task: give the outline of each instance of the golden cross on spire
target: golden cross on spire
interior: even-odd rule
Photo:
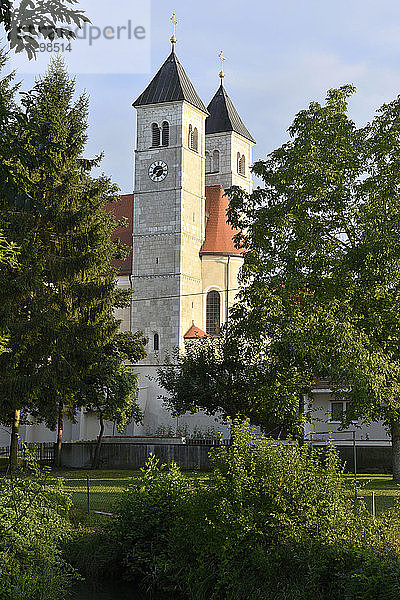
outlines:
[[[174,12],[170,20],[172,21],[173,25],[173,33],[171,38],[170,39],[172,45],[173,50],[177,41],[175,34],[175,30],[177,22],[178,22],[176,19],[176,13]]]
[[[226,76],[225,75],[223,68],[224,70],[224,61],[227,60],[226,57],[224,57],[222,49],[219,55],[219,56],[221,60],[221,70],[219,74],[220,79],[221,77],[221,81],[222,83],[222,79]]]

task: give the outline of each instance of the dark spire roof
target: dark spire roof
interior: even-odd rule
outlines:
[[[231,131],[235,132],[249,140],[255,143],[255,141],[243,123],[237,111],[225,90],[225,89],[221,81],[221,85],[208,106],[209,115],[206,120],[206,134],[225,132]]]
[[[158,104],[167,102],[182,101],[186,101],[203,112],[208,114],[205,106],[199,97],[174,51],[173,50],[169,56],[146,89],[132,105],[136,107],[151,104]]]

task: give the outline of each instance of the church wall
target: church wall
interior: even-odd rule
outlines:
[[[202,327],[205,332],[206,324],[206,298],[209,291],[214,289],[221,292],[221,323],[226,322],[226,290],[228,287],[228,310],[232,307],[238,288],[238,277],[239,271],[243,263],[243,259],[239,256],[209,255],[202,255],[202,275],[203,297],[203,304]]]
[[[244,188],[246,192],[251,193],[253,188],[252,179],[250,171],[250,167],[252,164],[252,148],[254,144],[234,132],[231,139],[231,157],[233,169],[232,185],[236,185]],[[237,153],[244,154],[246,161],[246,176],[238,175],[237,164]]]
[[[183,348],[183,336],[194,322],[200,323],[202,311],[201,290],[201,261],[198,253],[204,239],[205,184],[204,174],[205,170],[205,115],[185,102],[183,108],[182,185],[181,242],[180,325],[179,345]],[[188,143],[189,125],[197,128],[199,133],[198,144],[198,152],[190,149]]]
[[[252,148],[254,144],[234,132],[226,132],[222,133],[208,134],[206,137],[206,150],[212,156],[214,150],[219,150],[220,154],[220,168],[218,173],[206,173],[206,186],[221,185],[224,189],[228,189],[233,185],[241,186],[246,192],[251,193],[253,187],[251,174],[249,168],[252,163]],[[246,176],[238,175],[237,166],[237,153],[245,154],[246,162]]]
[[[130,306],[123,309],[115,309],[114,314],[116,319],[121,321],[120,326],[120,331],[123,332],[130,331],[130,314],[131,310]],[[131,286],[130,279],[128,275],[125,275],[116,277],[116,284],[118,288],[126,290],[130,290]]]
[[[181,211],[181,174],[182,154],[181,150],[182,110],[182,103],[168,103],[161,106],[138,108],[138,133],[135,172],[135,190],[133,240],[133,264],[132,283],[134,292],[131,313],[131,326],[133,331],[140,330],[149,338],[149,347],[151,347],[155,332],[159,335],[161,352],[178,344],[179,320],[180,307],[179,303],[181,262],[180,251]],[[163,121],[170,123],[170,143],[168,147],[151,148],[152,140],[151,126],[155,121],[160,127]],[[149,166],[156,160],[164,160],[168,166],[168,175],[163,182],[153,182],[148,175]],[[151,364],[151,356],[142,362]]]

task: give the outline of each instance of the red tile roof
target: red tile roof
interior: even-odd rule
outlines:
[[[207,334],[199,328],[194,325],[193,324],[185,335],[184,334],[184,339],[190,339],[199,338],[207,336]]]
[[[206,186],[206,214],[208,218],[205,235],[205,240],[201,249],[200,254],[212,254],[216,253],[233,254],[239,255],[243,253],[243,249],[237,249],[233,242],[233,236],[238,232],[232,229],[227,222],[227,211],[229,203],[228,197],[224,196],[224,189],[218,185],[216,186]]]
[[[112,213],[116,221],[117,221],[124,217],[127,217],[127,227],[119,227],[113,232],[112,239],[120,239],[122,243],[127,245],[132,248],[133,218],[133,210],[134,198],[133,194],[127,194],[121,196],[119,201],[105,205],[105,210],[110,213]],[[125,260],[115,260],[111,263],[119,270],[119,275],[128,275],[132,273],[132,253],[131,251]]]

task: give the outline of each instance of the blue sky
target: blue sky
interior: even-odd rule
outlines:
[[[370,119],[381,104],[394,98],[400,91],[400,0],[317,0],[254,0],[250,2],[231,0],[193,2],[189,0],[151,0],[151,73],[136,75],[77,75],[77,91],[86,90],[90,97],[90,124],[87,156],[93,156],[103,150],[106,155],[101,169],[111,176],[125,194],[133,190],[133,153],[135,142],[135,112],[131,105],[170,52],[171,14],[176,11],[178,21],[177,32],[177,54],[203,101],[207,104],[219,86],[219,52],[222,48],[228,59],[225,64],[225,86],[246,125],[257,141],[253,158],[263,158],[287,139],[286,131],[296,113],[314,100],[323,101],[327,89],[347,83],[353,83],[359,90],[350,105],[351,115],[359,126]],[[32,86],[33,76],[24,76],[24,89]],[[99,0],[108,10],[111,3]],[[81,0],[81,6],[85,9],[85,0]]]

